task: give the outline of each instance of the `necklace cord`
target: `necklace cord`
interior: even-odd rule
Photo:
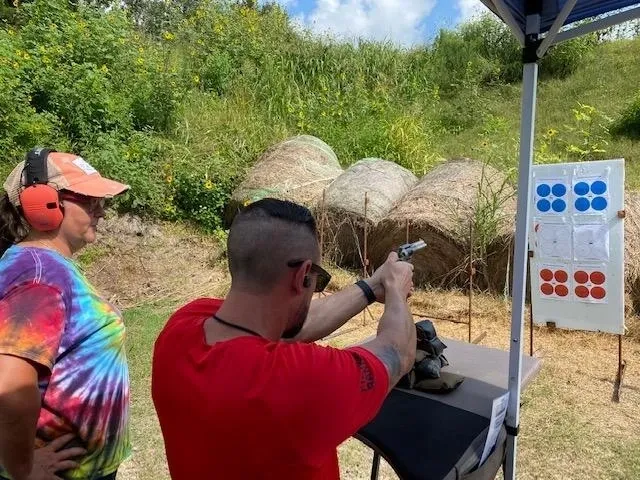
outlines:
[[[261,335],[254,331],[246,327],[239,325],[234,324],[230,322],[226,321],[222,319],[216,315],[213,315],[213,318],[217,321],[222,324],[245,332],[255,336],[261,337]]]

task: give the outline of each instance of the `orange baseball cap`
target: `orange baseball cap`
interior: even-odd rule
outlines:
[[[130,186],[102,177],[99,172],[81,157],[73,154],[60,152],[50,152],[47,159],[48,184],[57,190],[66,190],[86,196],[105,198],[110,198],[122,193],[130,188]],[[4,188],[7,193],[12,204],[16,207],[20,205],[20,194],[25,182],[24,161],[22,161],[12,171],[4,183]]]

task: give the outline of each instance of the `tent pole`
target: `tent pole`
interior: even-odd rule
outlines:
[[[577,0],[567,0],[561,11],[559,13],[547,34],[541,43],[537,50],[537,55],[540,59],[544,56],[548,49],[553,43],[558,33],[564,24],[577,2]]]
[[[593,32],[617,25],[624,22],[640,18],[640,7],[636,6],[636,7],[614,14],[603,17],[567,30],[562,31],[558,33],[553,43],[554,45],[574,38],[586,35]]]
[[[517,431],[519,424],[523,348],[522,339],[524,320],[528,251],[528,224],[531,190],[531,170],[533,159],[534,136],[538,67],[538,63],[525,63],[523,67],[523,80],[518,190],[516,237],[514,257],[514,269],[512,289],[512,310],[509,373],[509,400],[506,418],[507,430],[509,434],[507,438],[507,451],[505,469],[505,480],[514,480],[516,472]]]

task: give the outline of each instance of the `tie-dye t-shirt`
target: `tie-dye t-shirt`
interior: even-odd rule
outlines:
[[[88,454],[79,460],[81,467],[58,474],[65,479],[92,479],[111,474],[130,453],[128,421],[129,379],[124,345],[125,329],[122,317],[118,310],[100,296],[72,261],[52,250],[11,246],[0,259],[0,354],[9,354],[27,359],[40,366],[39,381],[42,405],[37,425],[36,446],[41,446],[66,433],[75,433],[77,438],[72,444],[87,448]],[[0,466],[0,477],[4,473]]]

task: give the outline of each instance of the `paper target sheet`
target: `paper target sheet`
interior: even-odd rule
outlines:
[[[547,165],[535,165],[533,169],[531,206],[529,216],[529,248],[532,252],[529,272],[531,281],[531,296],[534,322],[543,325],[553,321],[556,327],[624,334],[624,220],[618,217],[617,212],[624,209],[624,159]]]
[[[563,259],[570,258],[572,254],[572,230],[571,225],[546,223],[543,221],[537,221],[534,226],[534,231],[537,249],[541,258],[559,258]]]
[[[574,225],[573,240],[574,261],[609,261],[609,225],[593,225],[587,224],[585,225]]]

